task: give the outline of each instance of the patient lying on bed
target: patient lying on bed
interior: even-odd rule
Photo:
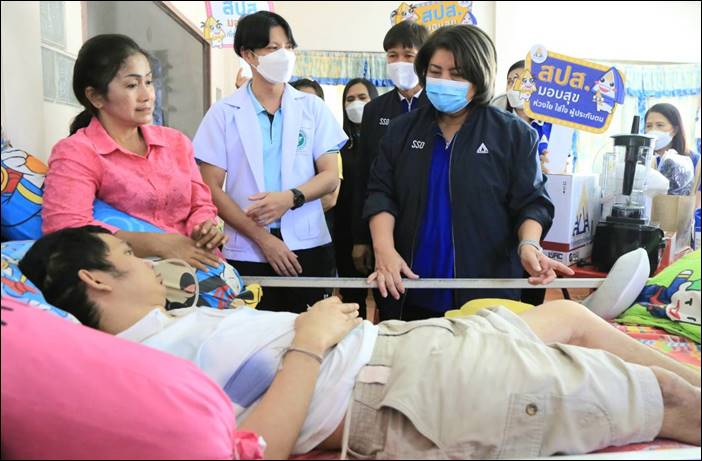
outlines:
[[[518,316],[500,306],[460,319],[439,318],[415,322],[388,321],[375,326],[358,318],[358,306],[332,298],[318,302],[302,315],[247,309],[215,310],[207,307],[165,311],[165,289],[149,261],[136,258],[128,244],[99,227],[88,226],[54,232],[37,241],[20,263],[21,271],[41,290],[49,302],[75,315],[85,325],[148,345],[193,361],[220,385],[233,401],[241,429],[257,432],[267,442],[266,457],[281,459],[318,448],[343,449],[361,457],[424,458],[513,458],[593,451],[604,447],[652,440],[658,436],[700,445],[700,375],[628,337],[577,303],[562,301],[547,303]]]

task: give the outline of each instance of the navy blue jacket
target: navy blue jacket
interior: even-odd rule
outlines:
[[[353,224],[352,234],[355,244],[370,244],[370,235],[367,221],[361,219],[363,206],[367,190],[367,181],[370,168],[378,153],[381,139],[385,134],[392,120],[406,112],[400,98],[399,89],[394,89],[370,101],[364,108],[361,126],[360,140],[356,151],[359,158],[359,180],[354,190],[353,206],[351,220]],[[413,111],[430,104],[425,92],[423,90],[413,105]]]
[[[517,254],[518,240],[517,231],[525,219],[532,219],[540,223],[545,236],[553,222],[554,208],[545,187],[546,179],[542,174],[538,157],[536,132],[517,117],[492,106],[477,106],[469,109],[470,114],[456,135],[450,161],[450,188],[455,258],[455,277],[460,278],[523,278],[524,271]],[[388,212],[395,217],[394,239],[397,250],[411,268],[416,240],[425,208],[433,144],[438,127],[436,110],[430,105],[395,118],[381,141],[379,154],[371,168],[363,216],[365,220],[381,212]],[[519,299],[520,290],[511,289],[454,290],[455,306],[459,307],[471,299],[491,297]],[[400,317],[403,298],[398,303],[389,297],[381,308],[385,310],[384,318]]]

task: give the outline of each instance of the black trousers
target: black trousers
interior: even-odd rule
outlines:
[[[542,288],[536,289],[523,289],[521,292],[521,296],[520,300],[522,302],[536,306],[543,304],[545,297],[546,289]],[[523,276],[526,278],[530,277],[529,273],[525,271]]]
[[[410,321],[421,320],[438,317],[443,317],[444,313],[435,311],[411,304],[405,302],[402,308],[401,320],[406,321]],[[385,314],[381,308],[379,314],[380,321],[397,319],[399,316]]]
[[[349,227],[340,228],[336,227],[334,235],[334,244],[337,268],[339,277],[344,277],[365,278],[366,276],[355,269],[352,258],[352,254],[353,242],[351,236],[351,231]],[[365,319],[367,318],[366,306],[366,302],[367,289],[359,289],[341,288],[340,293],[344,303],[355,303],[359,304],[359,316]]]
[[[299,313],[306,311],[308,305],[312,305],[318,301],[331,295],[332,289],[314,288],[264,287],[262,297],[257,309],[272,311],[285,311]],[[335,277],[336,273],[333,244],[325,245],[305,250],[294,251],[303,270],[301,276],[308,277]],[[242,276],[278,276],[270,264],[244,261],[228,260]]]

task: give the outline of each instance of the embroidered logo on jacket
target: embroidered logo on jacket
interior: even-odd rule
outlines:
[[[486,147],[484,143],[481,143],[480,147],[477,149],[476,153],[479,154],[488,154],[489,152],[488,148]]]

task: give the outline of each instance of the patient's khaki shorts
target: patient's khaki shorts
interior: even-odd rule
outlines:
[[[565,453],[585,453],[608,446],[652,440],[661,428],[663,412],[662,396],[653,372],[648,368],[627,363],[607,352],[566,345],[547,346],[536,337],[523,320],[505,308],[497,307],[467,318],[453,319],[441,318],[409,323],[394,321],[383,322],[371,362],[359,373],[348,415],[348,451],[351,458],[398,458],[402,459],[439,458],[517,458]]]

